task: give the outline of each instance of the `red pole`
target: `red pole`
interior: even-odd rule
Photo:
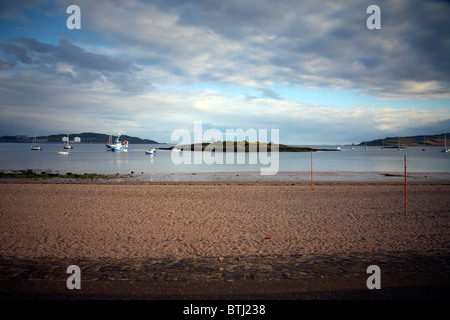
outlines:
[[[405,184],[405,216],[407,213],[407,181],[406,164],[406,153],[404,156],[404,168]]]
[[[311,189],[313,189],[313,153],[311,150]]]

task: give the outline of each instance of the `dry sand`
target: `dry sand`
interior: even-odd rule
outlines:
[[[23,258],[38,258],[42,257],[94,259],[105,257],[117,259],[130,258],[171,258],[175,259],[230,256],[378,253],[401,251],[448,252],[450,201],[450,185],[445,183],[416,183],[408,188],[408,214],[404,213],[404,188],[401,184],[348,182],[320,183],[311,190],[308,183],[272,183],[220,183],[126,184],[77,183],[67,184],[16,183],[0,184],[0,256]]]

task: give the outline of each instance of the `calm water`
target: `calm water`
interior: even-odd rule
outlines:
[[[261,167],[267,167],[271,165],[249,164],[247,153],[235,155],[235,163],[238,157],[246,157],[245,164],[174,164],[171,158],[171,151],[157,150],[157,155],[148,155],[144,152],[151,147],[161,147],[161,145],[131,145],[128,153],[106,151],[105,144],[73,144],[74,149],[69,151],[69,155],[58,155],[57,152],[63,150],[63,144],[40,144],[44,151],[30,151],[30,144],[14,143],[0,143],[0,171],[6,172],[29,169],[39,172],[44,171],[64,174],[68,172],[77,173],[121,174],[136,173],[163,173],[167,174],[178,173],[248,172],[259,171]],[[393,149],[382,150],[378,147],[371,147],[367,150],[362,146],[352,150],[350,146],[344,146],[340,152],[317,152],[313,153],[314,172],[403,172],[404,153],[407,155],[407,164],[408,172],[450,172],[450,153],[440,153],[441,147],[427,147],[426,151],[422,151],[422,147],[410,147],[401,150]],[[309,172],[311,164],[311,153],[279,153],[279,172]]]

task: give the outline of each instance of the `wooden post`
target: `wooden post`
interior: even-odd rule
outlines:
[[[407,213],[407,178],[406,161],[406,153],[404,156],[404,168],[405,184],[405,216]]]

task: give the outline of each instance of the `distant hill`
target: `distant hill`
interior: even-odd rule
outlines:
[[[71,133],[69,137],[71,142],[75,137],[79,137],[81,143],[108,143],[109,139],[109,135],[105,134],[88,132],[86,133],[72,134]],[[28,136],[24,135],[19,135],[15,136],[0,136],[0,142],[15,142],[32,143],[33,137]],[[62,138],[67,136],[67,134],[54,134],[56,135],[40,136],[36,137],[36,140],[40,143],[62,143]],[[132,144],[160,144],[153,140],[146,139],[142,139],[137,137],[133,137],[126,135],[121,135],[119,140],[123,141],[125,140]],[[113,142],[117,137],[117,135],[113,135]]]
[[[398,146],[399,144],[402,146],[443,146],[444,144],[445,135],[443,132],[442,134],[432,135],[426,135],[403,137],[387,137],[383,139],[378,139],[370,141],[365,141],[360,143],[359,145],[363,145],[374,146]],[[447,134],[447,145],[449,142],[450,134]]]

